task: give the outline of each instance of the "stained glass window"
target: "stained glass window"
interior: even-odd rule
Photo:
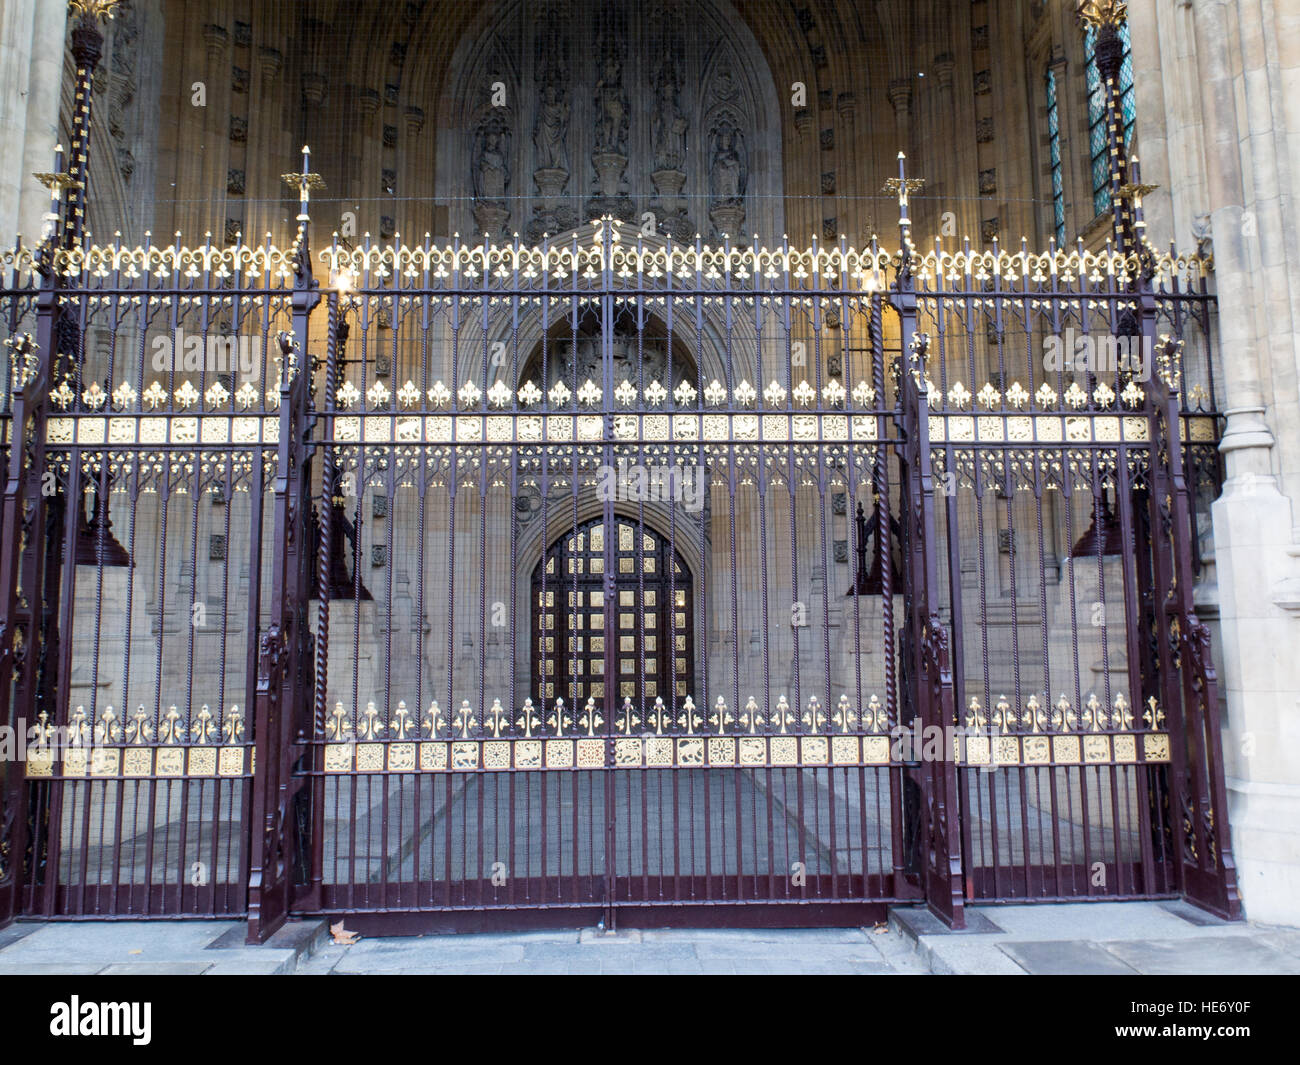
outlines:
[[[1060,138],[1059,112],[1056,75],[1054,69],[1049,66],[1046,73],[1046,89],[1053,214],[1053,230],[1059,247],[1065,244],[1065,207],[1063,185],[1063,173]]]
[[[1111,207],[1107,150],[1106,93],[1095,56],[1096,32],[1090,27],[1085,30],[1086,81],[1089,115],[1089,141],[1094,210],[1099,215]],[[1135,98],[1130,36],[1127,23],[1121,23],[1118,31],[1123,47],[1123,57],[1120,68],[1118,90],[1123,126],[1123,145],[1126,152],[1130,145],[1135,118]]]

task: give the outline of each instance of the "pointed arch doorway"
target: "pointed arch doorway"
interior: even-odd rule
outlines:
[[[536,566],[532,578],[532,694],[539,706],[550,707],[560,697],[571,707],[582,707],[590,697],[601,710],[617,711],[628,698],[637,709],[662,697],[666,706],[684,699],[693,689],[693,583],[690,571],[665,537],[634,519],[616,515],[610,528],[603,517],[585,521],[556,538]],[[607,602],[606,564],[613,558],[613,602]]]

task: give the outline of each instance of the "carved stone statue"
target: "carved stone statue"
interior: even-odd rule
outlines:
[[[479,125],[475,138],[472,165],[472,176],[475,199],[481,202],[499,203],[504,200],[511,179],[510,164],[510,133],[498,117],[490,116]]]
[[[747,155],[743,133],[729,119],[724,118],[713,128],[711,136],[709,174],[710,193],[714,205],[734,206],[742,203],[747,185],[748,173]]]
[[[471,176],[475,201],[474,217],[480,231],[496,236],[504,231],[511,212],[506,197],[511,181],[511,132],[505,120],[498,114],[490,114],[479,123],[475,134],[471,164]]]
[[[678,77],[670,62],[665,62],[659,72],[656,84],[656,105],[652,123],[652,130],[654,157],[653,164],[654,170],[681,170],[685,164],[687,120],[677,102]]]
[[[569,170],[569,160],[566,140],[569,122],[569,106],[562,86],[549,78],[543,89],[533,136],[537,168],[542,169]]]
[[[611,52],[606,55],[602,74],[596,88],[595,97],[597,115],[596,132],[596,151],[625,155],[628,126],[628,98],[622,83],[622,65],[617,55]]]

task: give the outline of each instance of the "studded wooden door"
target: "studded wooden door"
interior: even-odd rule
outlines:
[[[616,567],[614,603],[606,604],[604,519],[593,519],[556,541],[533,575],[533,698],[548,706],[559,696],[572,708],[583,708],[588,698],[604,712],[620,708],[629,698],[640,716],[653,708],[656,699],[686,698],[692,687],[693,661],[691,577],[675,552],[672,573],[668,573],[668,543],[649,527],[637,527],[635,519],[616,520],[613,553]],[[606,647],[605,610],[612,610],[616,646]],[[616,689],[606,691],[607,655],[612,659],[607,668]]]

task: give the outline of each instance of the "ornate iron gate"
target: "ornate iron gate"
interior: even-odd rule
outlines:
[[[1116,185],[1118,250],[917,250],[900,163],[898,248],[674,245],[603,220],[555,243],[308,248],[310,169],[304,152],[298,232],[292,248],[86,245],[79,230],[85,128],[68,171],[49,178],[69,222],[34,255],[15,251],[2,298],[12,355],[5,384],[0,723],[32,730],[26,762],[3,765],[0,916],[244,914],[257,940],[292,913],[418,914],[464,925],[596,914],[614,920],[863,920],[891,901],[922,900],[957,927],[968,899],[1186,897],[1227,916],[1238,912],[1226,821],[1213,668],[1191,600],[1197,494],[1213,490],[1215,422],[1208,296],[1200,259],[1158,254],[1141,239],[1141,182]]]

